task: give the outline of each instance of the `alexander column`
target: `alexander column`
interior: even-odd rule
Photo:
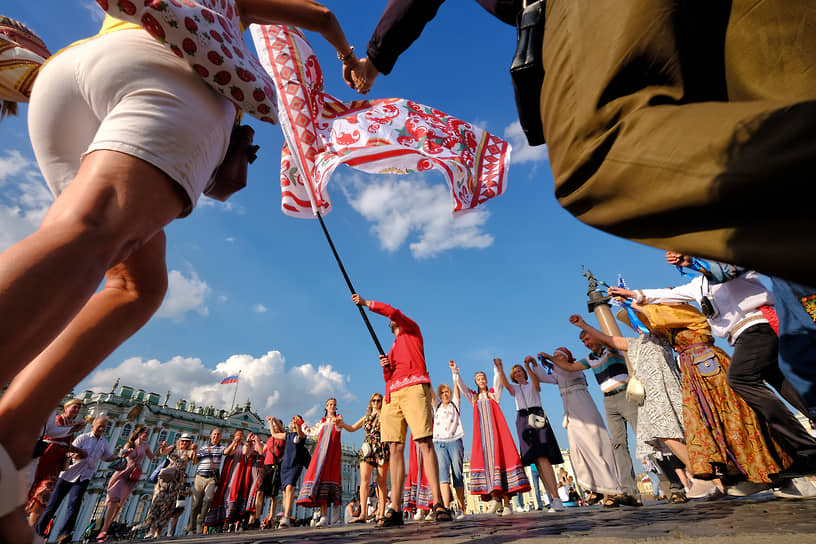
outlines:
[[[594,312],[601,330],[606,334],[612,336],[622,336],[613,315],[609,304],[610,298],[604,291],[598,289],[598,281],[590,270],[586,270],[582,275],[588,279],[588,289],[587,293],[588,297],[587,307],[589,312]]]

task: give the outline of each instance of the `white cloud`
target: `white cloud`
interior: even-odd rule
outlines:
[[[505,128],[504,133],[504,138],[510,141],[513,148],[511,155],[511,163],[518,164],[528,162],[535,162],[548,161],[548,150],[546,144],[534,147],[529,146],[519,121],[515,121]]]
[[[261,304],[257,304],[253,307],[253,311],[257,313],[264,313],[268,311],[268,308]]]
[[[206,299],[211,290],[205,281],[201,280],[195,271],[191,269],[189,277],[185,277],[179,270],[171,270],[168,275],[168,291],[163,303],[157,312],[155,316],[170,318],[178,321],[182,320],[185,313],[193,310],[202,316],[206,316],[210,313],[206,303]]]
[[[450,197],[447,186],[439,183],[429,184],[420,178],[392,177],[376,182],[362,182],[360,176],[345,179],[341,186],[353,208],[374,224],[371,229],[378,237],[383,248],[392,252],[396,250],[415,232],[418,239],[410,243],[409,247],[414,257],[419,258],[431,257],[443,251],[459,247],[466,248],[483,248],[492,245],[493,237],[482,231],[490,215],[485,209],[478,209],[455,218],[450,212]]]
[[[309,423],[320,417],[326,399],[332,396],[346,401],[355,400],[348,388],[349,378],[338,372],[330,365],[313,365],[308,363],[287,367],[285,359],[279,351],[270,351],[259,357],[243,354],[233,355],[216,365],[215,369],[206,368],[199,358],[177,356],[163,363],[155,359],[129,358],[116,367],[98,370],[79,386],[79,390],[108,391],[118,377],[120,384],[158,393],[162,400],[170,387],[171,393],[169,405],[174,407],[177,400],[182,398],[200,405],[229,409],[235,390],[234,384],[220,385],[221,380],[240,373],[235,404],[242,405],[248,398],[260,416],[273,415],[286,421],[297,412],[303,415]]]
[[[54,200],[46,186],[35,162],[26,158],[18,150],[7,150],[0,157],[0,251],[4,250],[36,230]]]

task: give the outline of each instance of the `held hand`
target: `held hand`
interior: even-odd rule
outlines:
[[[493,360],[494,364],[499,370],[503,370],[503,366],[502,361],[500,358],[494,358]]]
[[[525,357],[524,362],[527,365],[537,366],[537,361],[533,357],[529,355]]]
[[[688,266],[692,264],[692,257],[685,255],[681,253],[671,251],[667,251],[665,255],[667,263],[672,265],[679,266]]]
[[[197,443],[193,443],[191,447],[192,450],[196,452],[199,447],[199,444]]]
[[[366,56],[358,62],[355,67],[352,67],[351,74],[356,90],[361,94],[367,94],[370,90],[376,78],[379,74],[378,70],[374,66]]]
[[[164,440],[159,443],[160,449],[162,449],[166,448],[167,444],[166,440]]]
[[[574,325],[580,327],[584,322],[581,316],[576,314],[574,314],[569,317],[569,322]]]
[[[543,359],[547,360],[552,358],[550,354],[544,352],[540,352],[537,354],[539,358],[540,357],[545,358]]]
[[[346,83],[350,88],[355,89],[355,87],[353,75],[353,71],[357,68],[359,64],[359,60],[356,55],[352,54],[351,58],[346,61],[342,63],[342,74],[343,78]]]
[[[265,419],[267,422],[271,422],[274,419],[273,416],[269,415],[270,416],[266,416]]]
[[[76,459],[82,459],[87,458],[88,454],[85,450],[79,449],[75,452]]]
[[[449,360],[449,366],[452,372],[452,373],[457,374],[459,373],[459,369],[455,362],[451,360],[450,362]]]
[[[390,366],[390,362],[387,356],[381,354],[379,358],[380,362],[380,363],[383,368]]]

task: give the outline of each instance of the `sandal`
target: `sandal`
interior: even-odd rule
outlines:
[[[391,508],[390,507],[381,520],[382,523],[379,526],[384,528],[389,527],[395,527],[404,525],[403,515],[401,511],[399,513]]]
[[[442,504],[436,503],[433,508],[434,517],[434,521],[439,522],[445,522],[452,521],[453,519],[450,511]]]
[[[0,495],[0,517],[5,517],[27,502],[28,490],[35,466],[36,460],[18,470],[3,446],[0,444],[0,483],[4,491]]]
[[[683,504],[689,501],[688,497],[687,497],[683,491],[679,492],[672,493],[668,501],[671,504]]]
[[[586,502],[589,505],[593,505],[599,502],[603,499],[603,495],[598,493],[593,492],[587,497]]]
[[[608,508],[619,507],[620,505],[619,498],[617,497],[605,497],[601,502],[601,503],[604,508]]]

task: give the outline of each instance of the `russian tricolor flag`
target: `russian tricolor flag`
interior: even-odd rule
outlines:
[[[238,375],[233,375],[235,376],[230,376],[221,381],[220,384],[226,384],[237,383],[238,379]]]

